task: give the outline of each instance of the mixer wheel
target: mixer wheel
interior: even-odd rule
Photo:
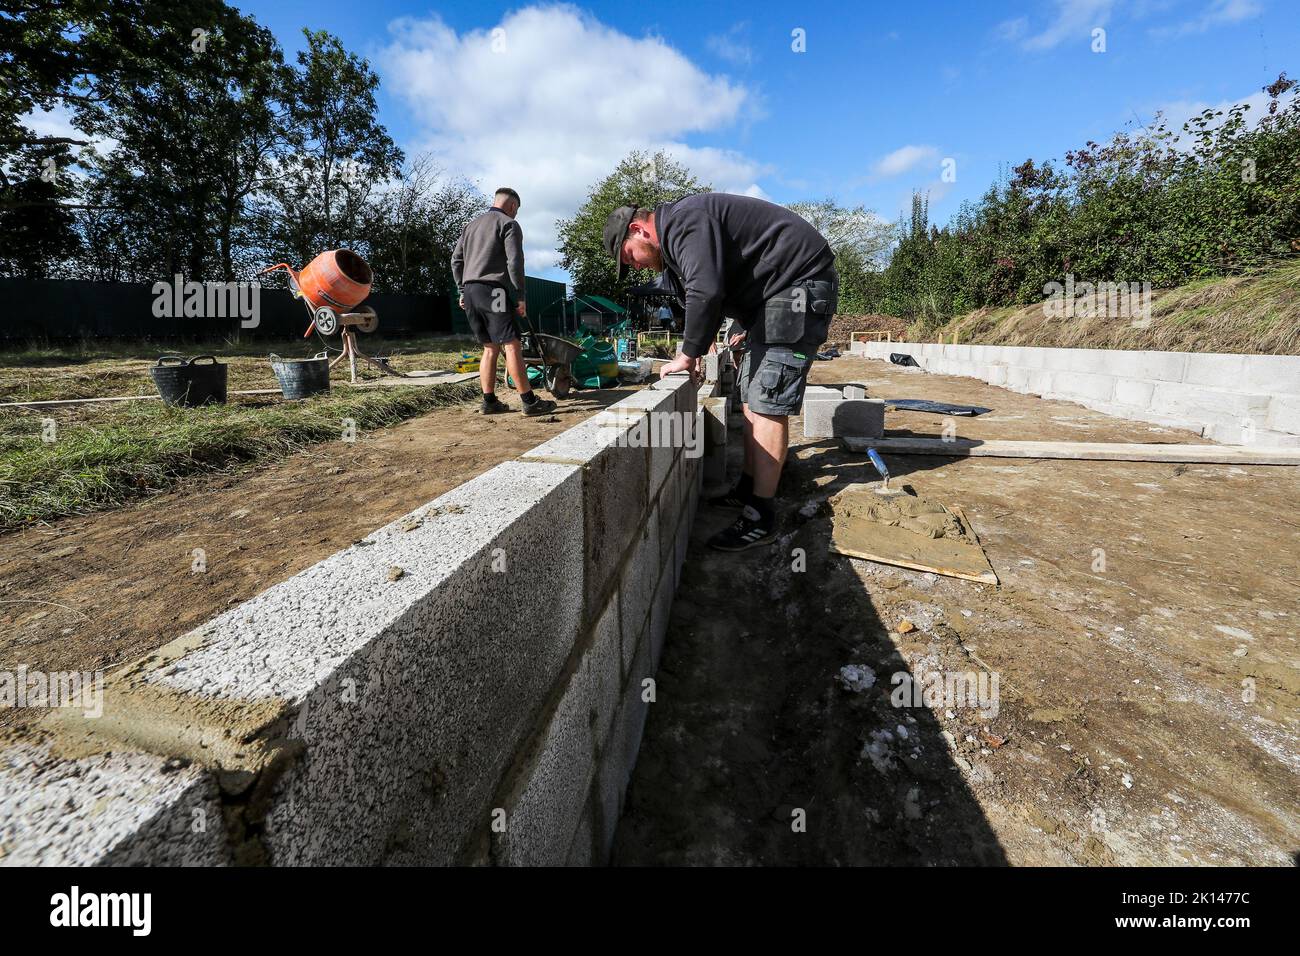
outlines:
[[[332,335],[338,332],[340,323],[337,313],[327,306],[321,306],[314,312],[314,319],[317,331],[326,336]]]

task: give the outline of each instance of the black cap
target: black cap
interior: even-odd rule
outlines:
[[[628,226],[635,216],[638,207],[625,205],[619,207],[610,214],[606,221],[603,237],[605,250],[613,257],[618,267],[618,280],[622,282],[629,267],[621,261],[621,248],[626,236]]]

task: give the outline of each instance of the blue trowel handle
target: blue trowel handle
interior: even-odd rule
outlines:
[[[869,448],[867,453],[870,460],[883,479],[887,482],[890,476],[888,469],[881,455],[873,448]]]

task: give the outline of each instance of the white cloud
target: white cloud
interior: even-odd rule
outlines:
[[[1152,110],[1153,116],[1155,112],[1162,113],[1166,127],[1182,138],[1177,147],[1188,150],[1193,146],[1187,134],[1182,131],[1182,125],[1208,108],[1225,115],[1214,120],[1213,126],[1221,124],[1231,108],[1236,105],[1244,104],[1250,106],[1244,117],[1247,128],[1254,128],[1267,114],[1270,97],[1262,90],[1233,100],[1224,100],[1214,103],[1202,100],[1180,100],[1163,103]],[[1281,100],[1284,104],[1298,93],[1293,92]]]
[[[606,26],[574,6],[525,7],[511,12],[494,28],[458,33],[438,18],[396,20],[389,26],[393,41],[375,57],[387,89],[399,92],[422,129],[409,150],[433,149],[448,168],[466,174],[486,191],[506,183],[520,191],[528,268],[534,274],[555,265],[555,219],[570,217],[585,198],[587,189],[633,149],[665,149],[717,190],[740,192],[756,188],[755,178],[766,170],[735,151],[687,146],[682,139],[692,133],[718,130],[737,122],[753,100],[748,89],[723,77],[707,74],[657,36],[634,38]]]
[[[1213,0],[1199,16],[1174,26],[1158,28],[1149,31],[1156,36],[1179,36],[1188,34],[1205,32],[1215,27],[1237,23],[1256,17],[1261,13],[1263,8],[1257,0]]]
[[[873,170],[877,176],[890,177],[900,175],[924,163],[933,162],[938,156],[937,147],[926,145],[905,145],[885,156],[874,165]]]
[[[105,156],[118,146],[118,141],[111,138],[93,139],[72,124],[72,110],[63,104],[59,104],[50,110],[38,109],[21,117],[19,122],[37,136],[68,138],[77,141],[90,141],[90,149],[100,156]],[[73,145],[69,147],[75,154],[84,147]]]
[[[747,41],[748,22],[734,24],[726,33],[710,35],[706,40],[707,48],[720,57],[738,67],[749,67],[754,59],[753,51]]]
[[[996,29],[997,36],[1008,42],[1018,42],[1023,49],[1034,51],[1044,51],[1052,49],[1067,40],[1090,41],[1093,28],[1105,26],[1109,19],[1115,0],[1055,0],[1055,12],[1051,23],[1039,31],[1031,34],[1029,19],[1023,16],[1001,22]]]

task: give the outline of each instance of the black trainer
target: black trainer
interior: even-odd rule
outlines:
[[[481,406],[481,412],[486,415],[503,413],[511,410],[509,406],[494,395],[490,398],[484,397]]]
[[[739,518],[728,528],[714,535],[707,543],[714,549],[729,552],[737,552],[774,542],[777,537],[774,519],[764,522],[756,509],[747,505]]]
[[[550,400],[539,398],[534,403],[523,405],[523,413],[527,416],[537,416],[549,414],[557,408],[557,402]]]
[[[712,506],[727,508],[743,508],[748,504],[748,500],[741,496],[738,485],[723,494],[711,497],[706,499],[706,503]]]

